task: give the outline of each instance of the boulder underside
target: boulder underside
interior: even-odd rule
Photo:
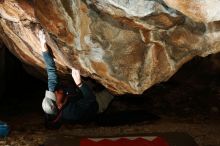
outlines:
[[[0,38],[12,53],[18,57],[23,62],[33,67],[39,71],[40,75],[45,73],[45,67],[40,49],[40,44],[37,35],[39,29],[44,28],[47,38],[47,43],[50,47],[54,55],[58,72],[61,78],[70,77],[70,72],[69,68],[74,67],[81,70],[82,76],[86,77],[90,77],[98,81],[113,93],[118,94],[132,93],[133,94],[140,94],[153,85],[160,82],[168,80],[182,65],[196,56],[206,56],[220,51],[220,4],[219,0],[208,1],[208,0],[199,1],[195,0],[188,1],[178,0],[125,0],[127,1],[114,0],[35,0],[35,2],[28,0],[6,0],[0,2]]]

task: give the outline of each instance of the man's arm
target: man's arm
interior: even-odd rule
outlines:
[[[63,113],[62,115],[65,120],[71,120],[75,121],[82,120],[87,120],[95,116],[98,110],[98,106],[96,102],[96,97],[93,92],[91,88],[85,83],[83,83],[79,88],[81,92],[80,93],[82,96],[76,103],[73,99],[73,102],[69,101],[66,107],[66,108],[63,109]]]
[[[45,51],[47,52],[41,52],[43,53],[43,57],[46,65],[46,68],[48,76],[48,87],[49,91],[54,92],[58,84],[58,78],[57,76],[55,63],[50,53],[48,52],[50,51]]]
[[[74,68],[72,68],[72,76],[76,84],[79,88],[82,94],[83,98],[81,98],[78,102],[78,104],[82,104],[86,105],[87,103],[87,105],[95,101],[95,97],[96,98],[92,90],[89,86],[81,81],[80,70],[78,70]]]
[[[76,103],[74,99],[72,103],[72,101],[69,101],[66,107],[66,108],[63,109],[63,118],[67,120],[75,120],[73,121],[79,120],[84,118],[84,119],[92,117],[97,111],[98,109],[96,102],[96,97],[93,92],[91,88],[85,83],[84,83],[81,81],[80,72],[79,70],[72,68],[72,76],[77,86],[79,87],[82,98],[80,98]]]
[[[48,90],[52,92],[54,92],[58,84],[58,80],[56,68],[55,63],[52,56],[51,55],[47,48],[46,43],[45,35],[43,31],[41,30],[39,33],[39,37],[40,41],[42,54],[44,59],[45,65],[46,63],[46,67],[48,78]]]

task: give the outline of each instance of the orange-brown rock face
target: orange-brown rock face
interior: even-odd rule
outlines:
[[[129,93],[140,94],[145,90],[157,83],[168,80],[182,65],[196,56],[206,56],[220,51],[220,10],[215,8],[220,6],[218,0],[211,1],[205,0],[201,2],[195,0],[191,0],[189,4],[186,1],[178,0],[173,1],[169,0],[156,0],[152,1],[140,0],[127,0],[125,1],[115,0],[35,0],[34,5],[31,0],[6,0],[0,4],[0,12],[1,16],[0,23],[1,38],[10,50],[13,53],[22,61],[34,67],[43,73],[45,67],[39,47],[39,41],[36,35],[41,25],[47,33],[47,43],[51,48],[55,57],[56,64],[60,75],[69,75],[69,68],[74,67],[80,69],[83,76],[88,76],[97,80],[107,88],[114,93],[120,94]]]

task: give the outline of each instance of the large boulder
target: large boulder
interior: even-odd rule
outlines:
[[[220,51],[220,2],[217,0],[210,1],[206,0],[201,1],[195,0],[188,1],[174,0],[116,0],[35,0],[35,4],[30,0],[6,0],[0,2],[0,36],[2,40],[12,53],[18,57],[23,62],[30,65],[36,69],[41,73],[45,73],[45,67],[41,53],[37,32],[43,27],[47,35],[47,42],[52,50],[55,59],[59,74],[62,77],[71,75],[69,68],[74,67],[80,69],[83,76],[92,78],[98,81],[111,91],[117,94],[131,93],[136,94],[140,94],[153,85],[160,82],[168,80],[182,65],[196,56],[206,56]]]

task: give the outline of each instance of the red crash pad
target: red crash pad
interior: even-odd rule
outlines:
[[[43,145],[46,146],[198,146],[191,136],[185,133],[151,133],[151,134],[131,135],[121,135],[106,137],[89,137],[91,136],[85,137],[79,137],[71,135],[59,135],[55,134],[48,137]]]
[[[81,140],[80,142],[80,146],[169,146],[168,144],[163,138],[159,137],[120,137],[118,138],[86,138]]]

